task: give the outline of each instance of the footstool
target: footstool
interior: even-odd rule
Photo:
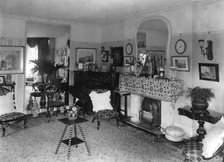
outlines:
[[[23,127],[25,128],[27,127],[26,122],[26,114],[18,112],[10,112],[12,113],[8,113],[1,115],[0,116],[0,123],[2,126],[2,136],[5,136],[5,128],[11,124],[14,123],[18,123],[22,121],[24,121]]]
[[[119,113],[117,111],[108,109],[104,109],[106,110],[101,110],[97,111],[93,118],[92,123],[96,120],[95,119],[97,120],[97,128],[99,131],[100,123],[100,119],[104,119],[108,120],[113,119],[115,118],[116,120],[117,126],[119,126]]]
[[[174,142],[179,142],[184,140],[185,133],[183,129],[179,127],[175,126],[169,126],[166,128],[166,132],[165,135],[166,139],[167,139]]]

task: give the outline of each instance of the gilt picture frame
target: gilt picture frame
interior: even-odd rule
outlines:
[[[199,76],[200,80],[214,81],[219,82],[219,68],[218,64],[208,63],[199,63]]]
[[[24,73],[24,46],[0,46],[0,74],[11,74]]]
[[[176,69],[176,70],[181,71],[190,71],[189,64],[189,56],[174,56],[170,57],[172,58],[172,66],[177,68]]]
[[[0,85],[4,85],[5,81],[5,76],[0,76]]]
[[[77,59],[76,63],[77,61],[77,65],[79,63],[87,64],[91,63],[95,64],[96,60],[96,56],[97,50],[96,48],[76,48]]]

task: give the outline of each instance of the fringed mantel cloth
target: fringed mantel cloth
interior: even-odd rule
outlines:
[[[171,102],[175,102],[178,97],[182,94],[183,90],[183,81],[179,80],[175,80],[157,79],[143,77],[139,77],[134,75],[126,74],[120,74],[119,81],[119,90],[121,94],[129,93],[142,96],[147,97],[158,100],[166,101]]]

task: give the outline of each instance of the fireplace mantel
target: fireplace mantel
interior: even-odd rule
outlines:
[[[134,75],[128,74],[120,74],[119,81],[119,89],[121,94],[129,93],[142,96],[147,97],[158,100],[166,101],[170,102],[176,100],[179,95],[183,92],[183,84],[184,84],[182,80],[178,80],[158,79],[142,77],[139,77]]]

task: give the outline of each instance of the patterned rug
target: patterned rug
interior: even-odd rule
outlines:
[[[120,127],[117,128],[115,120],[106,121],[102,121],[99,130],[97,130],[97,123],[91,123],[92,117],[91,115],[86,118],[90,121],[81,124],[89,146],[90,146],[91,156],[88,156],[88,153],[84,143],[79,144],[78,147],[72,146],[71,150],[70,161],[91,162],[179,162],[183,160],[182,150],[165,142],[158,142],[158,140],[154,140],[154,137],[149,134],[132,127],[125,124],[121,123]],[[6,137],[0,137],[0,162],[62,162],[67,161],[67,156],[68,146],[62,143],[57,154],[54,154],[62,133],[65,126],[56,119],[63,118],[62,114],[57,117],[53,117],[50,123],[46,122],[45,116],[42,116],[34,118],[30,117],[28,120],[28,129],[21,129],[22,124],[12,125],[6,129]],[[69,130],[67,130],[64,138],[68,138]],[[77,129],[78,137],[82,138],[80,131]]]

